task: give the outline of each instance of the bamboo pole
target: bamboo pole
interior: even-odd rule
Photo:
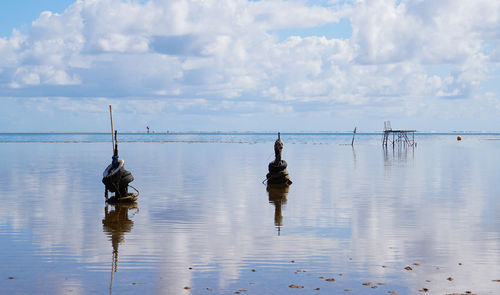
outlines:
[[[113,127],[112,108],[111,104],[110,106],[109,104],[110,115],[111,127],[112,143],[113,148],[113,152],[114,154],[115,146],[115,138],[113,132],[114,128]]]
[[[356,126],[353,132],[353,136],[351,144],[351,146],[353,146],[356,132],[357,128]]]

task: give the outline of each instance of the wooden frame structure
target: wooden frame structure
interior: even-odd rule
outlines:
[[[396,145],[399,147],[415,147],[416,145],[414,138],[414,134],[417,130],[392,130],[390,121],[384,121],[384,131],[382,145],[387,148],[388,143],[392,143],[393,149]],[[411,133],[411,139],[408,137]]]

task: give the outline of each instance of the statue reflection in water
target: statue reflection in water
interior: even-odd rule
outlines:
[[[267,182],[267,190],[269,197],[269,202],[275,204],[275,216],[274,218],[275,224],[278,228],[278,235],[280,235],[283,217],[282,216],[282,205],[286,204],[286,198],[289,190],[289,186],[292,184],[287,169],[287,162],[282,159],[283,142],[281,140],[280,134],[278,131],[278,137],[274,145],[275,158],[274,161],[270,162],[268,166],[268,173],[264,182]]]
[[[128,210],[135,209],[134,215],[138,212],[137,203],[128,203],[111,205],[106,205],[105,210],[105,216],[102,222],[103,226],[103,230],[110,239],[112,244],[113,251],[112,262],[111,276],[110,283],[110,294],[112,294],[113,276],[115,271],[117,273],[118,253],[118,247],[124,240],[125,233],[130,232],[133,226],[133,221],[129,219]],[[110,211],[108,208],[108,206],[112,207]]]
[[[273,204],[275,207],[274,223],[278,230],[278,235],[280,235],[281,226],[283,225],[282,206],[286,204],[289,187],[288,185],[268,185],[267,190],[269,197],[269,202]]]

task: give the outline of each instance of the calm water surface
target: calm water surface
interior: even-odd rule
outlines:
[[[351,136],[339,134],[283,134],[284,157],[293,183],[287,191],[268,191],[262,183],[273,155],[274,134],[232,134],[122,135],[119,151],[136,180],[131,184],[141,191],[137,206],[117,207],[105,205],[102,172],[111,160],[110,135],[70,135],[2,134],[0,138],[0,291],[5,294],[232,294],[385,294],[392,290],[400,294],[421,294],[425,287],[430,295],[472,292],[478,294],[500,294],[500,278],[500,134],[478,134],[462,135],[463,140],[457,143],[455,135],[417,135],[418,148],[406,150],[382,150],[380,135],[360,134],[354,147],[341,144],[350,143]],[[305,287],[301,289],[288,288],[292,284]]]

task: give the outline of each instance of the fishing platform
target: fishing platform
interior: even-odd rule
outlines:
[[[382,145],[386,148],[390,142],[392,144],[393,148],[397,146],[400,147],[415,147],[416,143],[414,137],[416,130],[394,130],[392,129],[390,121],[384,121],[384,131]]]

